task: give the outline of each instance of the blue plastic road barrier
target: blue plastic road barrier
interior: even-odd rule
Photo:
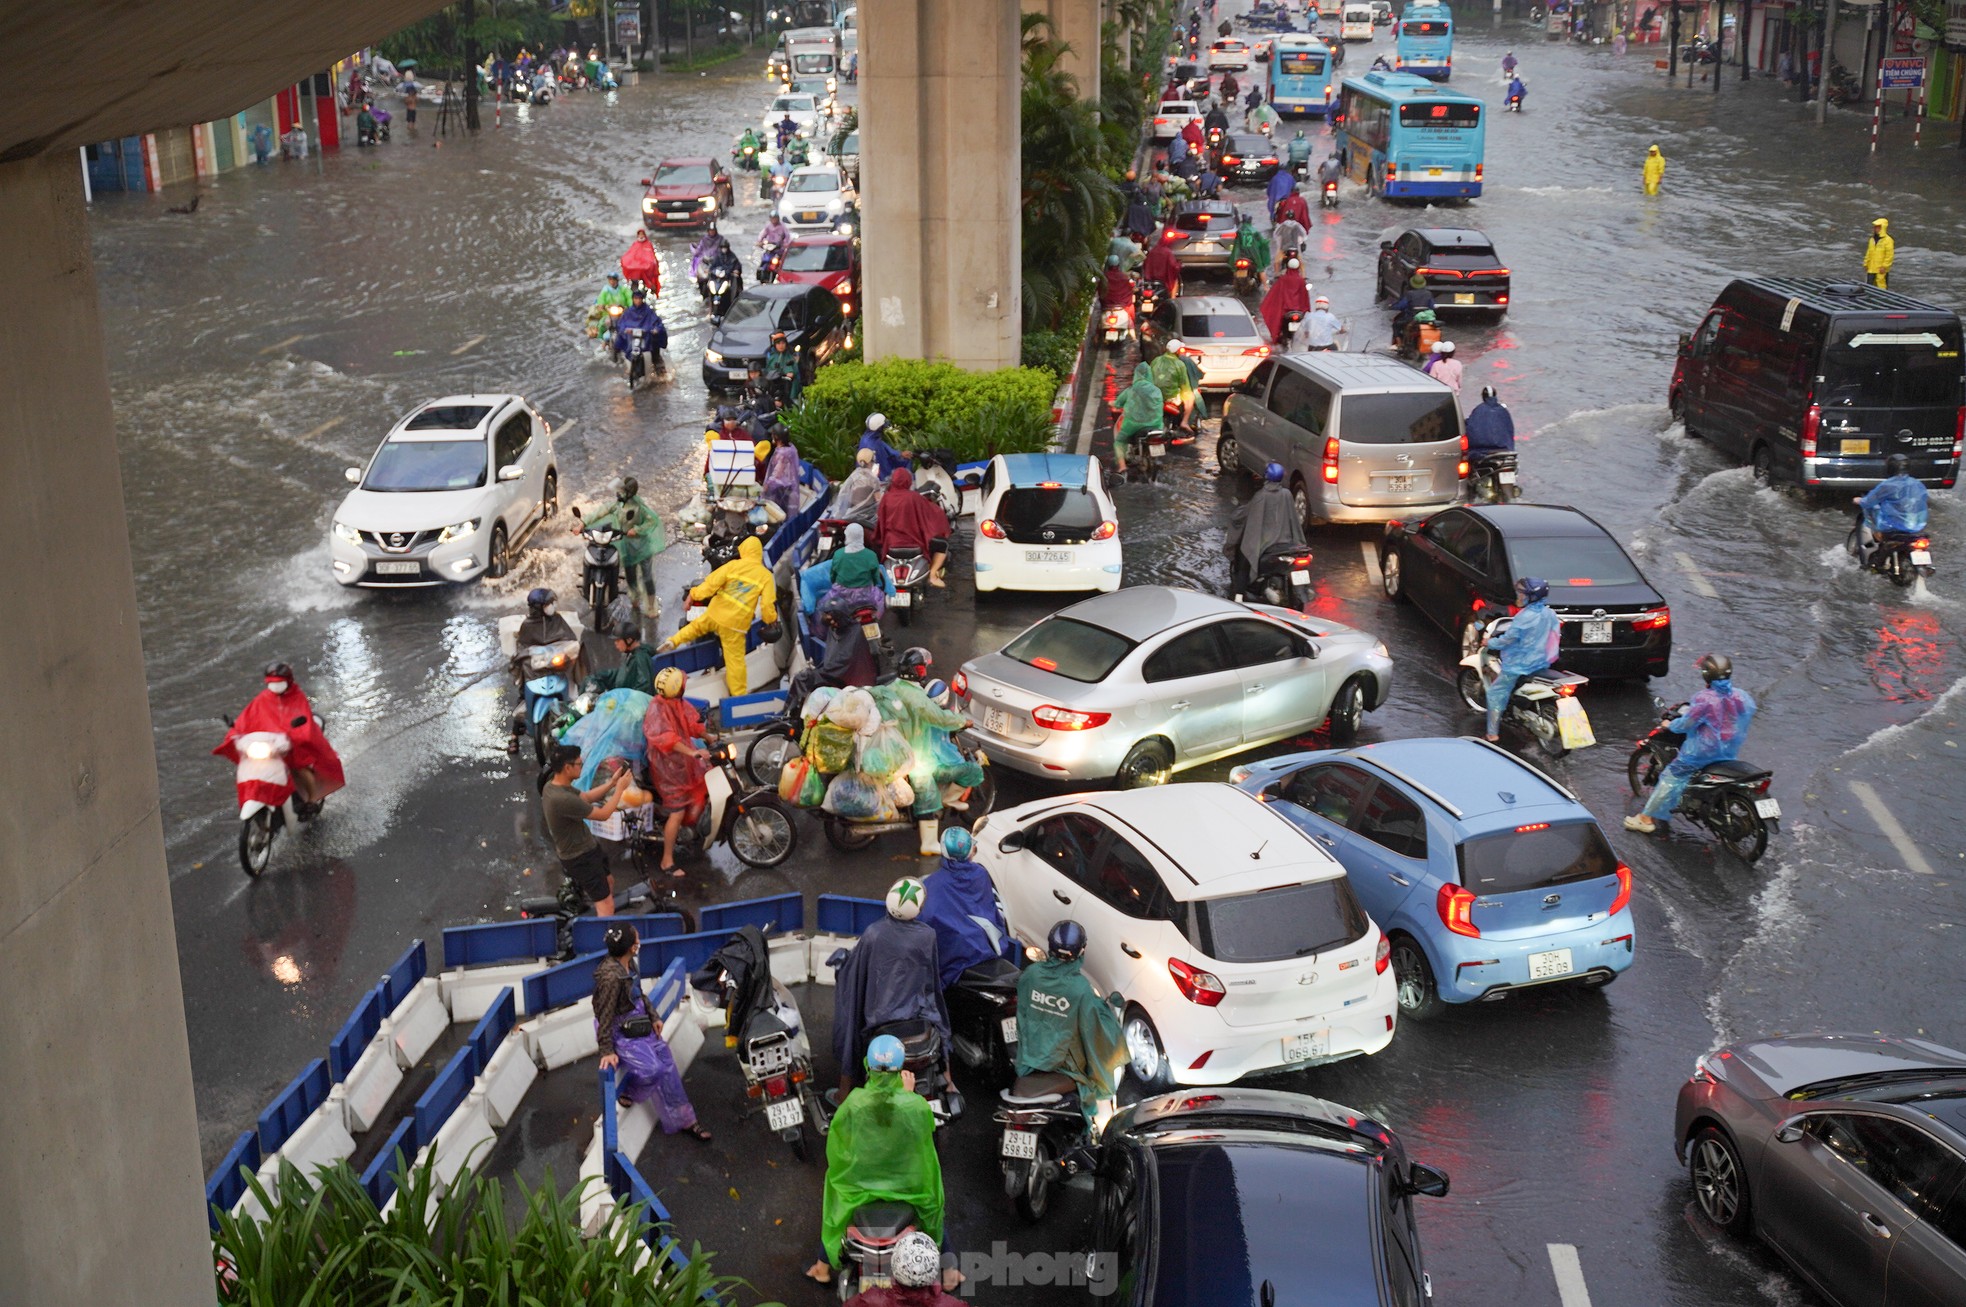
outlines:
[[[745,924],[754,924],[767,934],[798,931],[804,928],[804,902],[802,893],[793,892],[705,907],[700,914],[700,931],[705,933],[715,931],[730,932]]]
[[[362,1053],[377,1034],[384,1014],[381,986],[377,985],[356,1007],[347,1021],[330,1042],[328,1060],[332,1081],[337,1083],[347,1078]]]
[[[787,701],[786,690],[779,688],[758,693],[724,698],[718,708],[720,723],[725,730],[743,730],[783,714]]]
[[[536,1015],[577,1001],[593,993],[593,967],[606,956],[605,952],[592,952],[575,957],[567,962],[525,978],[522,986],[528,1015]]]
[[[434,1141],[440,1128],[466,1096],[479,1070],[476,1048],[468,1042],[453,1055],[415,1104],[414,1115],[418,1137],[426,1141]]]
[[[644,942],[640,952],[640,975],[645,978],[664,974],[672,964],[681,961],[687,971],[703,965],[728,939],[730,932],[724,929]]]
[[[453,968],[510,961],[551,957],[558,951],[557,922],[549,917],[447,928],[442,937],[444,968]]]
[[[825,934],[858,936],[886,913],[885,901],[837,895],[819,895],[816,906],[817,930]]]
[[[270,1156],[279,1150],[301,1124],[325,1101],[332,1082],[327,1062],[317,1057],[260,1115],[257,1122],[259,1145],[262,1158]]]
[[[628,1202],[642,1204],[648,1224],[643,1233],[644,1240],[664,1255],[679,1269],[687,1269],[688,1259],[678,1244],[663,1231],[663,1227],[671,1224],[673,1218],[656,1196],[653,1189],[641,1175],[627,1156],[617,1151],[613,1156],[613,1164],[610,1170],[621,1175],[624,1191],[617,1196]]]
[[[408,1170],[420,1146],[415,1116],[401,1120],[386,1140],[382,1148],[361,1175],[360,1183],[379,1209],[396,1190],[395,1174]]]
[[[205,1192],[210,1225],[215,1232],[218,1228],[218,1212],[230,1210],[248,1190],[245,1172],[256,1172],[262,1159],[257,1131],[243,1132],[225,1155],[208,1179]]]
[[[659,1021],[665,1021],[683,998],[690,968],[686,967],[682,959],[676,959],[665,969],[650,992],[650,1003]]]
[[[416,939],[384,975],[382,981],[385,1008],[391,1012],[406,998],[418,982],[427,975],[427,953],[423,939]]]
[[[477,1072],[481,1074],[500,1044],[516,1023],[516,1002],[514,990],[509,985],[501,990],[491,1006],[473,1029],[467,1043],[476,1052]]]
[[[601,1067],[598,1072],[601,1109],[600,1121],[604,1156],[604,1168],[612,1172],[612,1160],[618,1149],[618,1126],[617,1077],[613,1067]],[[615,1177],[611,1173],[607,1180],[612,1189],[616,1183]]]
[[[606,930],[615,925],[629,925],[635,927],[641,939],[645,941],[656,938],[678,936],[687,932],[687,921],[682,915],[674,913],[618,914],[608,917],[583,917],[572,920],[570,931],[573,949],[578,953],[603,952]]]

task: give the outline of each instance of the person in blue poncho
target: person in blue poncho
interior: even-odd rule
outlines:
[[[1905,454],[1895,453],[1886,459],[1887,478],[1863,496],[1852,501],[1862,510],[1863,520],[1859,540],[1862,559],[1867,566],[1881,535],[1914,535],[1925,531],[1930,519],[1927,487],[1908,473],[1909,460]]]
[[[1506,630],[1487,639],[1485,645],[1500,656],[1499,672],[1486,689],[1486,737],[1490,742],[1499,741],[1499,720],[1516,686],[1524,677],[1552,666],[1560,643],[1561,620],[1548,606],[1549,584],[1540,578],[1525,577],[1515,582],[1519,608]]]
[[[910,462],[910,453],[895,449],[885,438],[883,434],[888,425],[888,420],[884,414],[876,412],[868,415],[857,449],[873,451],[877,462],[878,478],[885,483],[896,469],[908,466]]]
[[[1009,931],[997,892],[986,868],[971,859],[975,844],[969,831],[954,826],[943,834],[941,866],[924,879],[925,901],[919,919],[933,926],[937,937],[941,984],[945,990],[954,985],[966,970],[999,956],[1015,964],[1021,961],[1021,949]]]
[[[1732,660],[1725,655],[1707,654],[1697,664],[1706,685],[1667,726],[1685,738],[1676,757],[1665,768],[1641,813],[1624,819],[1624,828],[1651,835],[1671,817],[1693,776],[1714,763],[1738,758],[1758,706],[1750,695],[1732,686]]]

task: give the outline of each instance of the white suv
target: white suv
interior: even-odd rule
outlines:
[[[557,509],[557,474],[548,424],[522,396],[500,395],[452,395],[420,406],[392,429],[364,468],[347,468],[346,477],[354,485],[335,513],[329,540],[336,581],[347,586],[430,586],[505,574],[518,547]]]

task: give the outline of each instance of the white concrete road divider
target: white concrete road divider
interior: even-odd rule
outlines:
[[[311,1178],[316,1171],[353,1155],[356,1144],[346,1127],[343,1108],[331,1089],[328,1100],[323,1103],[297,1128],[276,1153],[263,1161],[258,1173],[260,1181],[270,1193],[277,1193],[279,1174],[282,1162],[290,1164],[303,1175]],[[258,1208],[250,1189],[242,1203],[257,1214]]]
[[[388,1017],[385,1028],[391,1030],[394,1051],[398,1064],[406,1070],[419,1063],[451,1023],[451,1014],[444,1002],[440,983],[436,978],[426,977],[417,983],[410,993]]]
[[[419,1164],[427,1157],[433,1158],[433,1172],[440,1185],[447,1185],[471,1162],[481,1163],[496,1137],[487,1106],[487,1095],[480,1081],[471,1090],[438,1130],[436,1139],[419,1154]]]
[[[541,1069],[550,1071],[597,1054],[598,1046],[594,1025],[591,994],[572,1004],[532,1017],[518,1026],[514,1032],[525,1040],[530,1055]]]
[[[352,1133],[363,1132],[373,1127],[404,1079],[404,1068],[397,1063],[392,1023],[385,1018],[380,1029],[353,1066],[344,1082],[331,1090],[331,1099],[338,1094],[343,1105],[347,1129]]]
[[[475,1022],[485,1015],[505,987],[513,988],[518,1016],[534,1015],[526,1012],[523,981],[553,964],[545,959],[522,962],[455,968],[444,971],[439,978],[452,1022]]]
[[[494,1128],[502,1129],[511,1121],[518,1106],[540,1074],[538,1065],[532,1058],[524,1040],[514,1033],[502,1040],[477,1082],[484,1092],[489,1121]]]

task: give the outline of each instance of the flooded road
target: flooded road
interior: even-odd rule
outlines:
[[[1317,212],[1307,274],[1351,326],[1353,348],[1381,346],[1387,318],[1370,300],[1377,242],[1388,227],[1480,226],[1514,271],[1512,312],[1500,326],[1448,326],[1467,366],[1466,395],[1496,384],[1517,420],[1527,500],[1577,505],[1618,535],[1673,607],[1674,675],[1650,686],[1594,684],[1587,699],[1600,743],[1552,768],[1597,814],[1635,873],[1640,962],[1601,997],[1545,992],[1409,1024],[1381,1056],[1266,1081],[1367,1109],[1455,1178],[1452,1197],[1421,1210],[1428,1268],[1442,1300],[1559,1301],[1548,1245],[1575,1246],[1593,1304],[1790,1304],[1812,1299],[1764,1253],[1702,1231],[1670,1149],[1672,1096],[1697,1055],[1722,1039],[1818,1026],[1922,1032],[1958,1047],[1966,980],[1948,966],[1966,862],[1956,825],[1966,597],[1955,558],[1966,520],[1953,493],[1932,498],[1940,574],[1922,597],[1857,572],[1841,551],[1847,514],[1757,484],[1672,423],[1664,401],[1675,345],[1734,274],[1857,275],[1869,219],[1888,215],[1899,242],[1893,288],[1953,306],[1966,270],[1958,155],[1941,125],[1916,155],[1895,125],[1873,160],[1854,114],[1823,130],[1763,79],[1688,92],[1652,75],[1650,53],[1619,60],[1478,20],[1458,33],[1455,87],[1501,104],[1500,58],[1513,44],[1530,90],[1524,114],[1489,118],[1486,194],[1463,208],[1418,209],[1371,202],[1349,186],[1339,210]],[[750,62],[513,115],[478,139],[419,140],[217,178],[195,215],[164,214],[181,196],[103,198],[92,215],[137,567],[180,952],[208,1162],[321,1045],[408,938],[495,916],[553,885],[525,774],[503,753],[506,686],[492,626],[536,583],[570,594],[579,569],[568,533],[546,533],[510,577],[459,592],[345,592],[330,579],[325,538],[342,479],[405,410],[428,397],[472,389],[522,392],[554,422],[563,498],[590,503],[609,477],[635,473],[665,514],[685,503],[707,403],[695,368],[705,326],[683,272],[686,237],[660,237],[676,381],[632,396],[579,335],[581,313],[637,227],[638,179],[663,155],[718,152],[763,110],[765,86]],[[1661,841],[1623,833],[1625,751],[1652,721],[1653,697],[1686,698],[1705,650],[1727,651],[1761,708],[1747,755],[1774,767],[1784,826],[1765,859],[1750,869],[1691,830]],[[691,1237],[770,1295],[793,1299],[816,1225],[818,1168],[766,1167],[720,1056],[692,1075],[715,1145],[653,1144],[643,1166]],[[349,765],[350,788],[252,884],[237,871],[230,771],[205,755],[273,657],[291,659]],[[1468,732],[1446,639],[1379,593],[1366,530],[1316,536],[1319,612],[1382,635],[1397,661],[1391,701],[1366,719],[1365,739]],[[1223,587],[1222,532],[1235,495],[1206,442],[1159,485],[1119,491],[1129,581]],[[1089,1203],[1074,1192],[1034,1235],[998,1200],[987,1118],[978,1114],[946,1140],[954,1247],[1078,1248]],[[913,862],[904,843],[841,859],[809,824],[793,865],[765,874],[718,862],[686,883],[692,903],[782,891],[876,893]],[[1001,641],[1054,605],[1037,599],[973,606],[963,547],[920,632],[944,668]],[[1662,196],[1639,194],[1639,160],[1655,141],[1671,161]],[[701,570],[689,549],[662,560],[665,594]],[[731,232],[746,251],[763,214],[749,198]],[[1043,1290],[987,1288],[981,1302],[1049,1301]]]

